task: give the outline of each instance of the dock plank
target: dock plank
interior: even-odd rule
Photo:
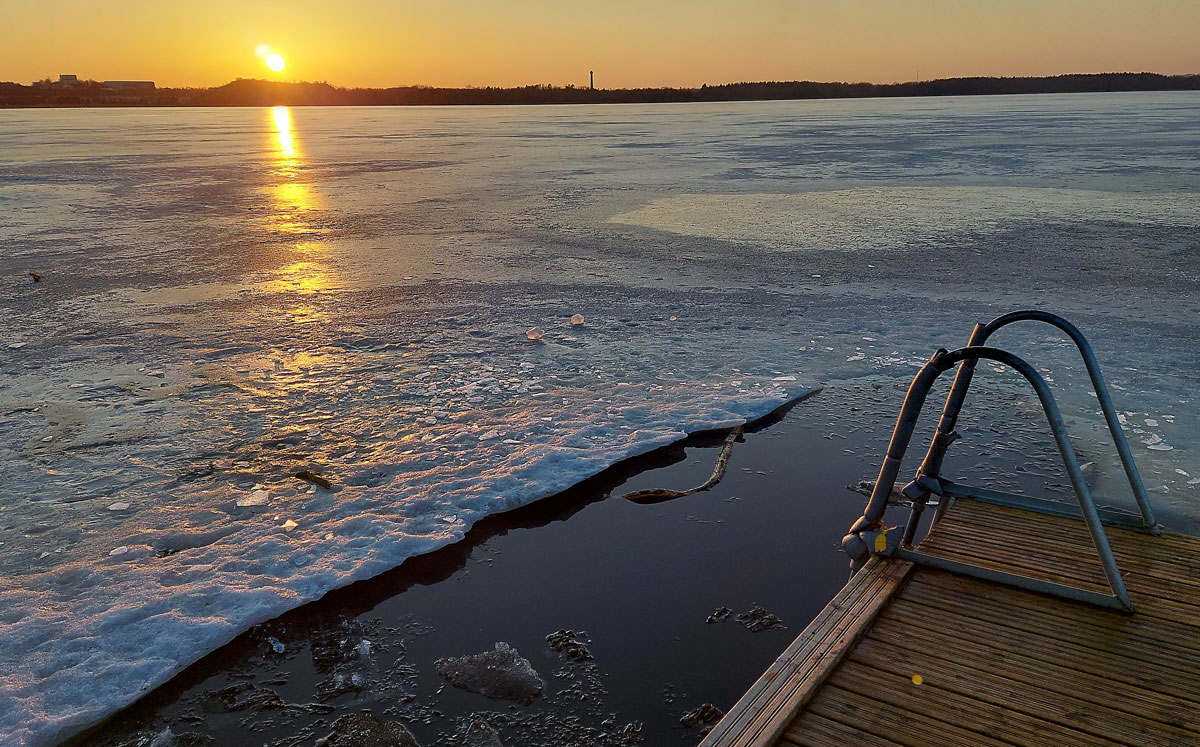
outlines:
[[[777,743],[789,747],[846,747],[850,745],[870,747],[900,747],[898,743],[811,713],[802,713],[793,723]]]
[[[1156,745],[1200,744],[1200,538],[1109,528],[1105,529],[1134,604],[1133,615],[922,567],[889,566],[873,559],[772,666],[703,742],[702,747],[768,745],[838,747],[848,744],[951,745],[1053,744],[1074,747],[1117,744]],[[1088,589],[1109,592],[1091,537],[1082,521],[960,499],[920,546],[922,551],[976,565]]]
[[[826,682],[887,703],[964,724],[980,724],[994,737],[1015,744],[1053,744],[1062,747],[1103,747],[1121,743],[1107,740],[1055,723],[1049,722],[948,690],[935,683],[913,684],[910,674],[900,674],[864,666],[846,659]]]
[[[807,699],[862,634],[872,618],[903,582],[911,569],[911,563],[875,558],[866,564],[737,703],[701,743],[705,747],[733,747],[758,744],[771,744],[782,734]]]
[[[865,696],[851,690],[843,689],[828,681],[806,706],[806,711],[848,725],[852,725],[880,737],[890,738],[906,747],[922,747],[934,743],[963,745],[974,747],[1005,747],[1006,743],[980,732],[967,729],[953,723],[930,716],[908,706],[897,706],[882,702],[872,696]]]

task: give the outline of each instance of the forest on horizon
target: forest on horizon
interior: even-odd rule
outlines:
[[[966,77],[888,84],[798,81],[786,82],[745,82],[686,88],[595,89],[573,86],[530,85],[519,87],[446,88],[419,86],[380,88],[344,88],[321,82],[284,83],[254,79],[239,79],[215,88],[145,88],[132,90],[112,87],[100,82],[83,80],[73,84],[42,82],[30,86],[0,81],[0,107],[192,106],[307,106],[502,105],[698,102],[854,98],[1185,90],[1200,90],[1200,75],[1165,75],[1153,73],[1100,73],[1033,77]]]

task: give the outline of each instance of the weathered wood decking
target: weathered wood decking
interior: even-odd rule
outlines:
[[[1158,537],[1110,527],[1106,530],[1137,611],[1130,615],[885,559],[872,559],[751,688],[702,743],[702,747],[894,745],[991,745],[1014,744],[1094,745],[1200,745],[1200,539],[1168,534]],[[958,501],[920,549],[973,564],[1108,592],[1087,528],[1079,521],[970,501]]]

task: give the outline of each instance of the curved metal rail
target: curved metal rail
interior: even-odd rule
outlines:
[[[1157,521],[1119,420],[1110,394],[1091,345],[1077,327],[1060,316],[1040,310],[1021,310],[1002,315],[985,324],[976,324],[967,346],[983,346],[991,335],[1003,327],[1019,321],[1038,321],[1052,325],[1068,335],[1075,344],[1083,360],[1121,461],[1142,518],[1141,529],[1157,535],[1163,530]],[[955,427],[974,373],[975,359],[967,359],[961,363],[943,409],[934,438],[917,473],[918,479],[913,482],[919,485],[922,477],[939,479],[946,451],[956,437]],[[1030,504],[1011,494],[952,486],[951,493],[956,488],[963,496],[986,500],[1006,499]],[[943,495],[935,516],[935,524],[941,518],[953,497]],[[910,545],[916,528],[914,520],[910,525],[904,542]],[[923,509],[930,493],[926,492],[922,500],[913,502]],[[1039,508],[1053,511],[1053,507],[1040,504]],[[1123,523],[1114,516],[1115,523]],[[915,494],[909,485],[908,491]]]
[[[970,346],[951,352],[939,349],[913,379],[892,436],[888,451],[864,513],[852,526],[842,543],[856,570],[870,558],[872,551],[861,535],[865,532],[884,532],[884,542],[874,548],[877,554],[905,559],[918,564],[1120,610],[1132,611],[1133,607],[1103,528],[1103,524],[1087,486],[1057,404],[1044,378],[1026,361],[1004,350],[983,346]],[[953,561],[908,548],[925,502],[930,494],[944,495],[946,484],[934,475],[921,474],[903,491],[913,502],[913,510],[899,546],[888,545],[883,519],[900,467],[921,410],[934,383],[940,375],[958,363],[963,363],[955,382],[956,388],[965,368],[972,373],[976,361],[981,358],[995,361],[1015,369],[1032,385],[1043,408],[1078,501],[1083,516],[1099,555],[1113,596]],[[950,393],[955,402],[947,402],[951,427],[944,432],[939,428],[938,438],[947,446],[952,439],[953,425],[969,384],[969,372],[960,391]],[[938,468],[945,448],[934,454]],[[976,333],[982,328],[988,335],[987,325],[977,325]]]

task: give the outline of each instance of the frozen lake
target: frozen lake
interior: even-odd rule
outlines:
[[[459,538],[476,519],[552,494],[616,461],[700,430],[756,417],[827,379],[911,375],[935,348],[963,345],[973,323],[1016,308],[1041,307],[1071,318],[1095,344],[1151,495],[1174,529],[1200,528],[1200,403],[1200,94],[1157,93],[694,105],[463,109],[0,110],[0,741],[44,743],[98,720],[252,624]],[[1128,505],[1115,456],[1100,446],[1103,424],[1071,347],[1048,328],[1015,327],[996,337],[1050,375],[1084,458],[1096,461],[1101,502]],[[1019,419],[1037,416],[1014,377],[981,366]],[[325,474],[335,490],[315,489],[291,476],[303,468]]]

